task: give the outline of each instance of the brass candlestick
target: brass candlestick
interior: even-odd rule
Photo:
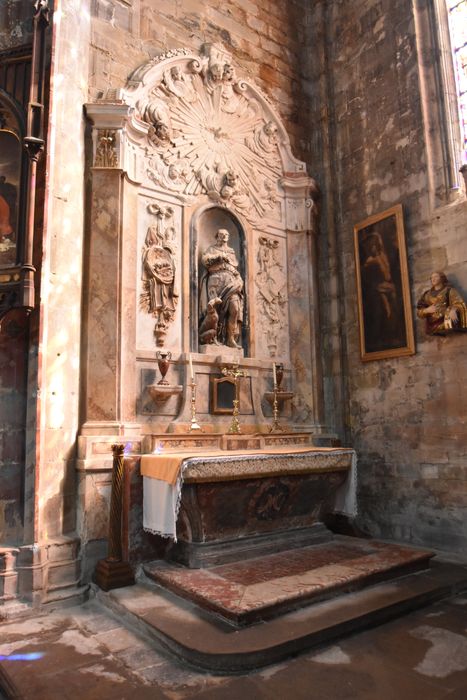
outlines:
[[[283,372],[283,364],[278,365],[274,364],[273,371],[274,380],[273,395],[273,423],[269,431],[270,433],[277,432],[283,432],[284,428],[280,425],[279,420],[279,403],[277,397],[279,390],[280,392],[279,386],[282,380]]]
[[[194,381],[194,377],[189,385],[191,388],[191,424],[188,432],[197,431],[202,431],[201,427],[198,423],[196,417],[196,384]]]
[[[240,434],[241,432],[240,424],[238,416],[239,416],[239,398],[238,394],[239,382],[239,377],[246,377],[247,375],[245,371],[239,370],[237,362],[233,367],[229,368],[226,367],[222,368],[222,375],[234,378],[235,396],[233,403],[233,412],[231,424],[228,432],[231,434]]]

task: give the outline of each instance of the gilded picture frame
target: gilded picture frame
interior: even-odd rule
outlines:
[[[402,205],[398,204],[380,213],[370,216],[354,226],[354,242],[358,307],[360,352],[362,361],[378,360],[415,354],[415,345],[405,238]]]
[[[211,377],[211,413],[221,415],[233,415],[233,401],[235,397],[235,382],[233,378],[229,377]]]

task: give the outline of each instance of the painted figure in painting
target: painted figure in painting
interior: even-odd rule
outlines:
[[[242,328],[244,301],[244,285],[243,280],[238,269],[239,265],[235,251],[228,245],[229,233],[226,229],[219,229],[216,234],[216,243],[209,247],[202,256],[201,261],[207,271],[201,282],[201,286],[206,286],[207,298],[207,304],[213,300],[221,300],[216,302],[218,318],[216,339],[217,343],[235,348],[241,348],[239,342]],[[201,344],[206,344],[206,340],[200,338]],[[205,321],[203,317],[201,324]]]
[[[0,128],[0,265],[9,265],[14,264],[16,257],[16,248],[18,237],[18,203],[21,163],[21,145],[17,134],[7,128]]]
[[[372,350],[403,345],[405,341],[405,335],[400,307],[402,302],[399,276],[393,273],[397,268],[396,261],[398,252],[396,247],[387,248],[380,233],[372,229],[364,240],[362,247],[361,268],[366,340],[367,347]]]
[[[388,319],[392,318],[395,299],[395,286],[392,280],[390,264],[381,237],[378,233],[374,233],[367,241],[368,245],[368,254],[363,264],[363,275],[368,286],[372,288],[372,294],[375,305],[378,307],[378,312],[383,318]]]
[[[450,285],[444,272],[432,272],[431,277],[431,288],[423,293],[417,304],[417,314],[419,318],[425,319],[427,334],[431,335],[436,334],[443,335],[451,331],[467,331],[467,308],[462,298],[455,288]]]
[[[14,231],[13,223],[14,221],[14,214],[16,206],[16,187],[7,181],[5,176],[3,174],[0,178],[0,242],[6,236],[10,236]]]

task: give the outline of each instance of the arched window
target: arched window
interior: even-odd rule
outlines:
[[[448,21],[456,84],[459,112],[459,123],[461,134],[462,162],[467,164],[467,0],[446,0],[448,15]]]

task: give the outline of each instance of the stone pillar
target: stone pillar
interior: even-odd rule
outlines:
[[[78,531],[81,541],[84,580],[88,580],[97,560],[105,556],[112,461],[112,443],[123,442],[127,453],[139,453],[141,449],[141,427],[135,422],[136,400],[136,266],[134,241],[137,222],[137,188],[129,181],[123,160],[124,132],[129,107],[116,97],[112,100],[86,105],[86,114],[92,125],[93,158],[90,176],[90,213],[87,229],[87,243],[84,260],[82,391],[81,399],[83,422],[78,439]]]
[[[280,181],[286,195],[286,212],[289,310],[290,317],[291,361],[295,376],[295,396],[293,400],[293,412],[294,428],[298,430],[310,430],[315,435],[324,437],[328,432],[323,424],[324,416],[324,399],[319,320],[317,253],[316,247],[317,227],[317,206],[318,190],[313,180],[305,175],[288,176]]]
[[[120,102],[104,103],[86,105],[86,113],[93,126],[93,158],[89,231],[89,241],[86,253],[85,269],[87,277],[84,298],[84,345],[85,351],[83,393],[84,423],[80,436],[133,437],[139,435],[140,427],[135,422],[135,401],[127,398],[128,394],[134,396],[135,339],[134,314],[125,310],[135,303],[135,267],[130,259],[134,252],[125,243],[128,227],[136,226],[136,216],[132,202],[135,196],[133,187],[127,180],[121,157],[124,125],[129,111],[128,106]],[[110,448],[106,461],[110,467],[111,457]],[[81,458],[90,457],[87,451]]]
[[[37,346],[35,328],[29,358],[26,433],[24,536],[13,557],[4,558],[10,594],[16,584],[17,596],[37,604],[68,600],[81,595],[79,545],[76,538],[76,503],[75,452],[76,436],[79,426],[80,348],[80,324],[82,289],[84,169],[84,122],[82,104],[87,95],[87,79],[89,71],[87,46],[90,38],[90,0],[77,3],[71,0],[62,0],[59,11],[54,12],[51,53],[49,109],[47,128],[45,194],[43,225],[41,232],[41,253],[39,309],[32,316],[37,325]],[[17,586],[11,572],[14,565],[18,575]],[[79,61],[69,60],[72,55],[81,56]]]

